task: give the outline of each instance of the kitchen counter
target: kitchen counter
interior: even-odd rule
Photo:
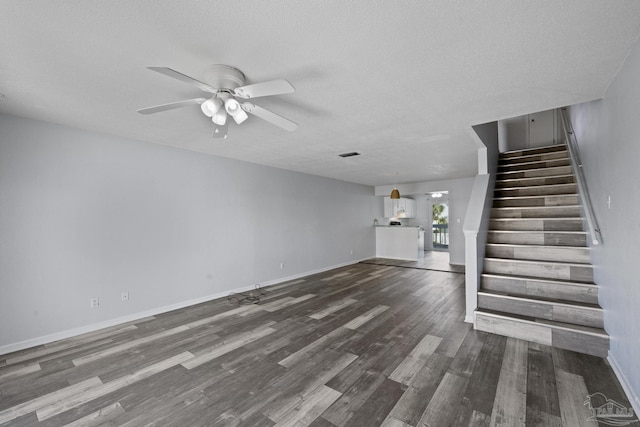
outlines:
[[[376,257],[385,258],[416,261],[423,256],[424,246],[424,231],[421,227],[415,226],[391,226],[379,225],[375,227],[376,229]]]
[[[422,227],[420,226],[406,226],[388,225],[377,225],[374,227],[381,227],[398,228],[417,228],[422,229]]]

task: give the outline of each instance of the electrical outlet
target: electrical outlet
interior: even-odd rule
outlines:
[[[353,249],[350,250],[350,255],[353,255]]]
[[[128,301],[129,299],[129,292],[125,291],[126,292],[121,292],[121,301]]]
[[[283,270],[284,268],[284,262],[281,262],[280,265],[280,269]]]
[[[98,297],[94,297],[90,299],[90,306],[91,308],[95,308],[99,306],[99,299]]]

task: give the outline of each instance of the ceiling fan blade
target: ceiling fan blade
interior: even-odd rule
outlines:
[[[247,102],[242,104],[242,108],[247,112],[256,116],[281,128],[288,131],[294,131],[297,127],[296,123],[287,119],[268,110],[251,103]]]
[[[167,67],[146,67],[149,69],[155,71],[159,73],[176,79],[181,81],[195,86],[206,92],[213,93],[217,93],[217,89],[209,85],[191,77],[186,75]]]
[[[192,99],[174,102],[140,109],[137,110],[138,113],[145,114],[151,114],[163,111],[180,108],[184,106],[192,105],[197,104],[201,104],[207,99],[201,98],[195,98],[197,99]]]
[[[220,138],[225,139],[227,138],[227,134],[229,121],[226,121],[224,125],[218,125],[214,123],[213,138]]]
[[[295,92],[295,88],[288,81],[280,79],[281,80],[276,80],[248,85],[236,88],[234,91],[235,96],[246,99],[275,95],[291,93]]]

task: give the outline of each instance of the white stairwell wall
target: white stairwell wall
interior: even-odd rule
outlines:
[[[637,413],[640,413],[640,322],[640,122],[637,117],[640,110],[640,86],[637,79],[640,74],[640,45],[638,42],[602,99],[574,106],[569,109],[572,123],[580,149],[586,178],[596,217],[602,230],[603,244],[592,248],[595,281],[600,285],[600,304],[604,310],[605,327],[610,335],[610,346],[609,359]]]
[[[473,128],[483,147],[479,147],[478,162],[478,174],[475,178],[464,222],[463,229],[465,241],[465,322],[473,324],[473,313],[477,306],[477,294],[480,284],[480,277],[482,272],[492,199],[495,182],[499,156],[498,141],[498,122],[492,122],[475,126]]]

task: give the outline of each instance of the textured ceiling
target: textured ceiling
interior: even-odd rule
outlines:
[[[471,125],[601,98],[640,34],[640,1],[589,0],[486,1],[364,0],[266,1],[0,0],[0,93],[5,95],[0,112],[161,144],[370,185],[378,185],[473,176],[477,171],[476,142]],[[291,134],[254,117],[239,126],[231,123],[227,140],[211,139],[212,123],[194,106],[146,116],[135,113],[140,108],[204,95],[199,89],[145,69],[149,66],[168,66],[198,79],[210,64],[229,64],[242,70],[250,83],[285,77],[296,87],[297,93],[255,100],[255,103],[297,122],[300,127]],[[341,159],[337,154],[358,151],[362,156]]]

